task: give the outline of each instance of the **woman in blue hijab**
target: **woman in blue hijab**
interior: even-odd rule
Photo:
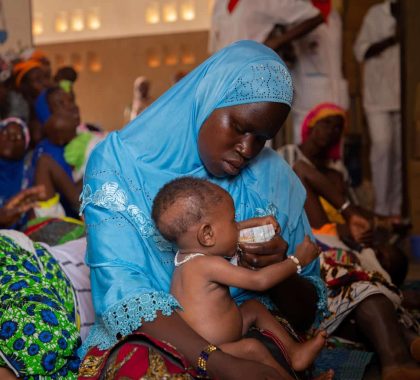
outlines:
[[[272,150],[263,148],[266,140],[273,138],[287,117],[291,105],[293,90],[290,74],[276,53],[260,44],[250,41],[241,41],[222,50],[204,62],[163,95],[121,131],[111,133],[92,153],[85,174],[81,208],[86,221],[88,245],[87,262],[91,270],[92,294],[97,320],[80,354],[93,346],[103,350],[113,346],[118,339],[138,329],[156,338],[170,343],[192,363],[196,363],[201,351],[209,343],[193,332],[173,311],[180,306],[169,290],[176,248],[162,238],[153,224],[150,216],[153,198],[165,183],[179,176],[196,176],[210,180],[226,189],[234,199],[237,220],[270,214],[276,217],[281,227],[281,234],[265,244],[243,245],[245,265],[259,267],[284,259],[285,255],[292,255],[296,245],[311,231],[303,207],[305,200],[304,188],[288,165]],[[208,373],[220,379],[246,378],[250,379],[275,378],[271,369],[260,364],[237,359],[219,351],[211,354],[208,364]],[[324,288],[319,280],[319,262],[315,261],[303,269],[302,276],[317,285],[321,295]],[[239,302],[256,295],[237,289],[231,289],[235,300]],[[318,305],[325,299],[320,295]]]

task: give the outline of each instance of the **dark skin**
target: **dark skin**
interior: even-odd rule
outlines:
[[[316,166],[314,167],[305,162],[300,161],[295,164],[294,169],[304,184],[307,190],[307,199],[305,207],[311,225],[318,228],[329,221],[319,201],[320,194],[334,206],[339,206],[346,200],[345,195],[340,193],[328,170],[325,168],[328,158],[326,154],[331,146],[335,145],[339,141],[345,120],[340,116],[331,116],[321,120],[312,127],[309,137],[300,147],[305,156]],[[417,367],[408,352],[408,346],[415,337],[407,335],[403,328],[399,323],[394,307],[384,295],[374,295],[361,302],[352,314],[355,320],[359,332],[370,342],[381,361],[383,373],[389,373],[394,368]],[[362,216],[358,217],[356,221],[352,221],[352,215],[359,216],[357,208],[349,208],[343,215],[347,221],[349,237],[361,242],[366,241],[366,235],[364,228],[370,229],[370,222]],[[348,328],[348,320],[342,324],[339,333],[343,333]],[[409,374],[404,373],[404,377],[416,379]],[[347,338],[354,339],[354,335],[347,336]],[[419,376],[418,372],[413,376]],[[339,230],[339,235],[343,232]]]
[[[74,98],[71,94],[67,93],[61,88],[54,88],[48,95],[48,103],[50,110],[52,114],[65,113],[67,118],[69,118],[71,122],[75,124],[76,126],[80,124],[80,114],[79,109],[74,100]]]
[[[31,118],[28,123],[28,127],[30,132],[31,138],[31,147],[35,147],[39,143],[43,137],[43,132],[41,123],[34,117],[33,118],[34,112],[33,107],[36,99],[42,91],[46,89],[49,85],[49,83],[46,79],[45,72],[41,67],[35,67],[28,71],[23,77],[19,87],[17,90],[20,92],[28,103],[31,109]]]
[[[1,82],[0,83],[0,117],[3,118],[7,117],[9,110],[10,106],[8,97],[9,93],[9,90],[5,83]]]
[[[294,40],[302,37],[307,34],[313,30],[318,26],[324,22],[324,20],[321,14],[318,15],[306,20],[299,24],[288,29],[280,35],[276,35],[270,34],[264,42],[265,45],[271,48],[276,51],[291,43]]]
[[[12,122],[5,127],[0,130],[0,156],[1,158],[13,161],[21,160],[24,156],[26,152],[24,135],[22,129],[20,125]]]
[[[305,209],[312,227],[319,228],[330,222],[328,217],[319,199],[320,195],[337,209],[348,199],[348,190],[341,173],[328,167],[329,160],[327,154],[332,146],[336,145],[340,140],[343,130],[344,120],[340,115],[326,117],[318,121],[310,131],[310,135],[305,142],[301,144],[300,149],[314,166],[302,160],[294,164],[294,169],[307,189],[307,199],[305,205]],[[362,245],[373,246],[377,251],[377,256],[385,270],[389,273],[396,284],[400,283],[405,274],[404,266],[406,262],[404,255],[390,245],[373,238],[373,233],[381,230],[387,233],[392,232],[394,222],[393,218],[382,217],[358,206],[351,205],[343,213],[346,224],[337,224],[337,230],[340,237],[346,244],[357,249]]]
[[[214,111],[201,127],[198,139],[199,152],[204,165],[211,174],[218,177],[233,176],[237,175],[262,149],[266,140],[274,136],[288,115],[289,107],[278,103],[255,103],[251,104],[222,108]],[[190,363],[196,363],[199,353],[208,343],[191,329],[177,314],[173,313],[170,317],[159,316],[152,322],[144,323],[140,330],[171,343],[185,356]],[[279,379],[278,374],[271,368],[255,362],[235,358],[220,351],[211,354],[208,363],[208,370],[211,375],[219,379]],[[243,245],[245,262],[252,266],[264,266],[283,260],[288,245],[278,236],[267,243],[261,244],[249,244]]]
[[[57,164],[55,160],[48,155],[43,154],[39,159],[36,166],[35,177],[35,183],[42,186],[45,190],[43,200],[47,200],[53,197],[58,192],[66,198],[70,204],[73,210],[77,211],[80,205],[79,198],[82,188],[82,182],[76,183],[76,185],[63,169]]]
[[[337,187],[340,181],[335,181],[337,172],[332,170],[327,167],[328,159],[327,153],[331,147],[338,143],[341,137],[344,125],[344,119],[338,115],[324,118],[318,121],[315,126],[311,128],[309,137],[305,142],[300,145],[300,149],[315,167],[303,161],[298,161],[293,168],[298,175],[305,186],[307,193],[307,198],[305,207],[311,226],[315,228],[319,228],[330,222],[319,200],[320,195],[338,209],[347,201],[347,195],[343,183]],[[354,239],[357,243],[368,244],[371,242],[372,222],[355,207],[350,205],[343,213],[343,216],[347,222],[346,225],[338,225],[339,236],[345,240],[348,238]],[[344,191],[337,191],[338,188]]]
[[[145,99],[149,98],[149,96],[150,82],[146,80],[140,84],[139,89],[138,88],[141,97]]]
[[[72,205],[73,209],[77,210],[79,206],[79,197],[82,187],[82,181],[75,184],[63,169],[48,155],[43,154],[39,159],[36,166],[35,177],[35,184],[45,186],[45,200],[49,199],[54,196],[57,191],[61,193],[68,201]],[[45,126],[45,136],[54,144],[62,146],[70,142],[76,135],[76,124],[74,119],[65,112],[61,112],[50,117]]]
[[[395,35],[394,35],[372,44],[368,49],[365,54],[364,59],[367,60],[377,56],[390,47],[394,46],[394,45],[399,43],[399,28],[397,24],[397,31]],[[400,8],[399,3],[391,3],[390,5],[391,9],[391,13],[394,18],[398,21],[399,14],[400,12]]]
[[[17,222],[18,222],[22,215],[31,210],[44,195],[46,189],[42,186],[35,186],[21,191],[8,200],[0,209],[0,228],[7,228],[12,226]],[[25,151],[25,142],[23,132],[21,126],[15,123],[10,123],[0,131],[0,158],[12,161],[20,160],[24,157]]]
[[[34,67],[26,73],[22,79],[20,86],[18,90],[22,93],[25,98],[31,105],[36,99],[40,93],[50,85],[46,78],[44,70],[40,67]]]
[[[44,136],[52,143],[56,145],[63,146],[69,143],[76,135],[76,129],[80,122],[80,116],[79,109],[72,99],[72,97],[60,88],[52,88],[47,97],[48,104],[52,115],[47,121],[44,127]],[[79,206],[79,196],[82,189],[82,180],[75,184],[64,170],[48,155],[42,155],[38,161],[36,166],[35,179],[35,184],[42,184],[45,188],[45,200],[52,198],[58,192],[64,196],[74,210],[78,210]]]

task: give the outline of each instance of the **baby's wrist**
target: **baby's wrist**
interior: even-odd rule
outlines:
[[[297,269],[296,268],[296,273],[300,274],[302,270],[302,266],[300,261],[297,256],[291,255],[287,257],[295,264]]]

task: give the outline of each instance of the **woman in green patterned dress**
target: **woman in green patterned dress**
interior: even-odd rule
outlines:
[[[0,368],[0,377],[13,379],[17,377],[27,379],[76,379],[80,359],[76,355],[76,350],[81,342],[78,327],[80,320],[78,316],[77,299],[72,284],[55,258],[40,243],[34,243],[15,232],[0,231]]]

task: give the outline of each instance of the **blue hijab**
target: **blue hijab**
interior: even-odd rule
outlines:
[[[233,196],[238,220],[269,214],[274,214],[280,222],[283,238],[289,242],[291,254],[304,235],[311,233],[303,208],[305,197],[304,188],[288,165],[273,150],[265,149],[237,177],[221,179],[213,177],[205,168],[199,156],[197,141],[201,125],[216,108],[258,102],[277,102],[291,105],[293,91],[291,78],[283,62],[271,49],[253,41],[240,41],[216,53],[170,89],[121,131],[111,133],[91,154],[85,174],[81,209],[84,213],[87,229],[88,250],[86,260],[91,269],[92,297],[98,320],[85,343],[81,355],[90,346],[108,347],[116,342],[116,336],[128,334],[139,327],[143,321],[153,321],[158,310],[168,316],[179,304],[169,292],[176,247],[163,239],[154,226],[150,216],[153,198],[165,183],[179,176],[191,175],[209,179],[226,189]],[[319,276],[319,265],[317,261],[304,269],[305,276]],[[231,291],[237,302],[253,296],[248,292],[236,289]]]

